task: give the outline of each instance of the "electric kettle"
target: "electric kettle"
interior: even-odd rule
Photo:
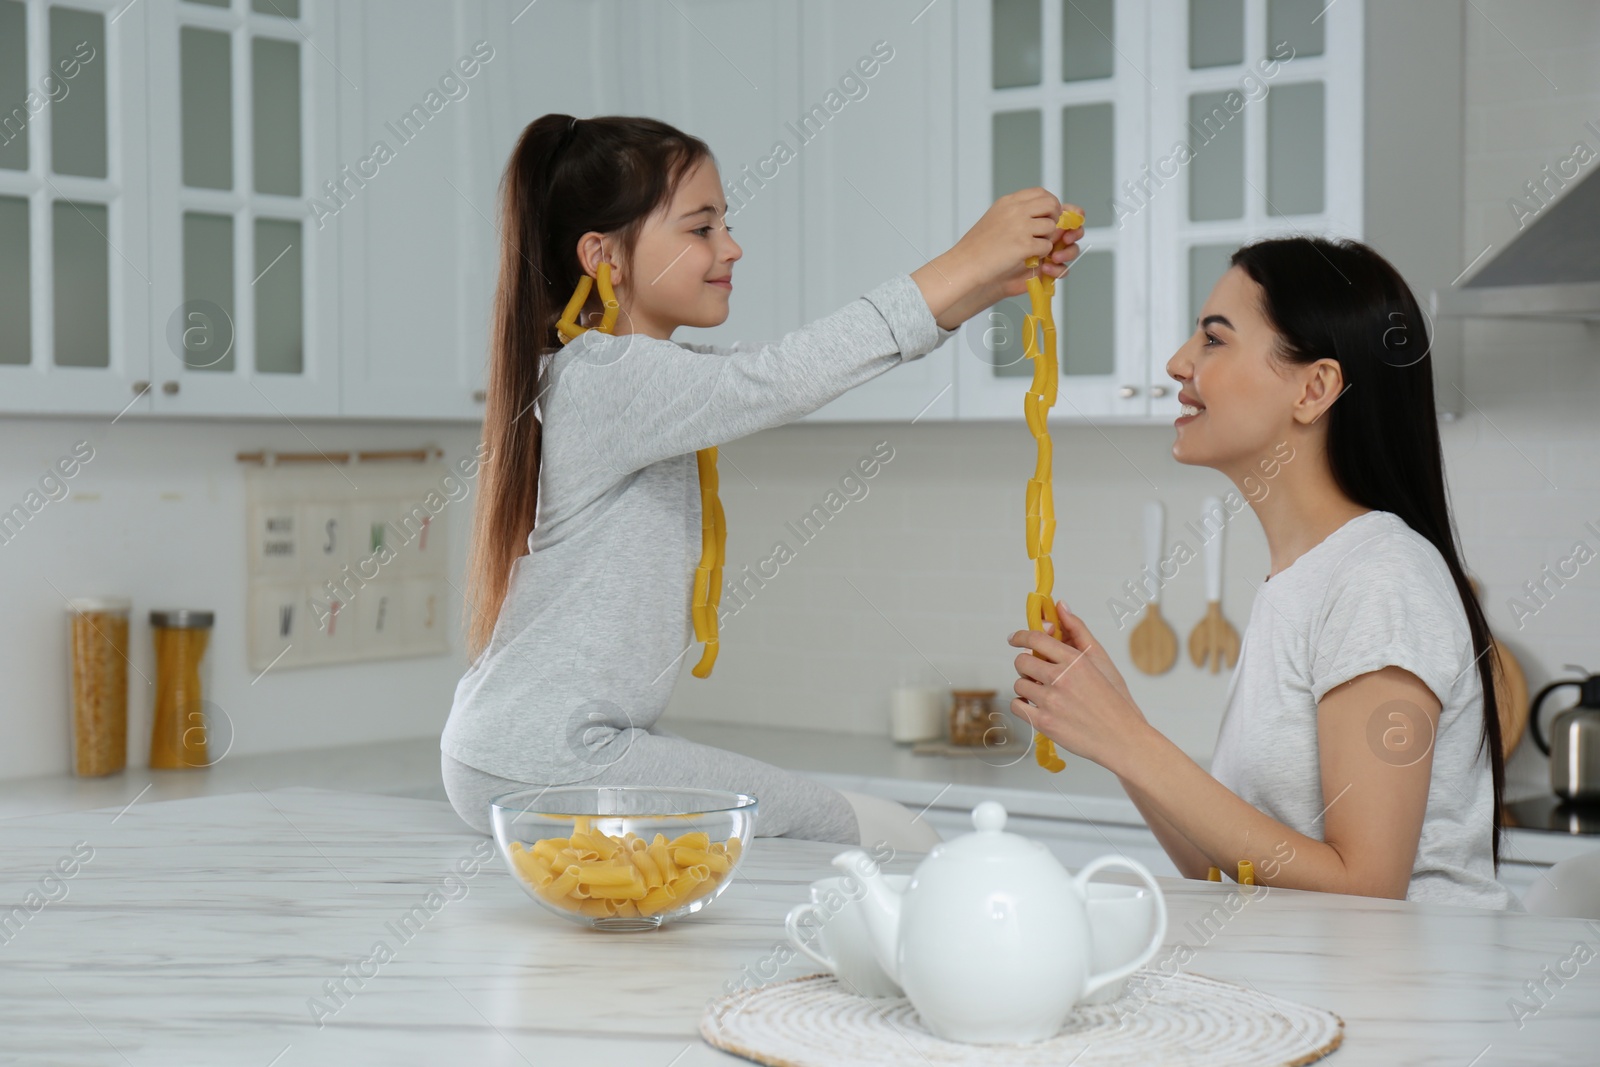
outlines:
[[[1549,756],[1552,789],[1557,796],[1567,801],[1584,802],[1600,801],[1600,675],[1590,674],[1581,667],[1567,665],[1568,669],[1580,672],[1586,676],[1580,680],[1557,681],[1543,688],[1534,699],[1529,717],[1533,737],[1541,752]],[[1539,715],[1542,703],[1553,691],[1568,686],[1577,686],[1581,692],[1577,704],[1554,715],[1548,743],[1541,727]]]

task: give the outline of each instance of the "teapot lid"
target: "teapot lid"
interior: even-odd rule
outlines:
[[[1044,845],[1023,836],[1004,831],[1008,813],[1003,805],[993,800],[986,800],[979,803],[972,811],[974,831],[945,842],[938,847],[938,853],[943,856],[964,861],[1025,859],[1036,860],[1042,855],[1054,861],[1054,857]]]

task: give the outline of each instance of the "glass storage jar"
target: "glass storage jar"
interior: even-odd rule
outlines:
[[[156,769],[190,769],[209,766],[204,694],[209,690],[209,661],[206,654],[215,615],[209,611],[189,609],[151,610],[152,643],[156,660],[156,689],[149,766]]]
[[[127,682],[130,599],[119,597],[89,597],[68,600],[70,619],[71,761],[74,774],[83,777],[103,776],[123,770],[126,765],[127,731]]]
[[[1004,720],[994,709],[992,703],[996,690],[954,690],[950,717],[949,742],[953,745],[997,747],[1005,744],[1008,737]]]

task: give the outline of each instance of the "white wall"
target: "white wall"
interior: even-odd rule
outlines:
[[[1600,326],[1547,322],[1477,322],[1467,324],[1465,377],[1474,409],[1445,436],[1469,560],[1484,583],[1491,623],[1522,660],[1534,692],[1553,679],[1574,676],[1565,663],[1600,672],[1600,560],[1589,564],[1519,629],[1508,598],[1522,597],[1523,585],[1571,555],[1578,540],[1600,552],[1600,538],[1584,524],[1600,527]],[[1535,3],[1475,0],[1466,10],[1467,76],[1464,256],[1468,261],[1492,245],[1491,256],[1518,232],[1518,217],[1508,204],[1548,163],[1553,169],[1580,141],[1600,155],[1600,5],[1579,0],[1539,0]],[[1548,791],[1548,764],[1530,740],[1513,755],[1510,778],[1537,791]],[[1573,689],[1551,698],[1553,708],[1572,704]]]
[[[1022,489],[1034,450],[1020,417],[1011,424],[792,425],[724,447],[721,485],[729,523],[727,575],[768,555],[781,537],[797,554],[723,629],[723,649],[711,680],[683,675],[667,718],[788,724],[871,734],[885,729],[887,693],[904,675],[997,689],[1002,707],[1015,677],[1004,635],[1023,625],[1022,601],[1033,577],[1022,546]],[[237,753],[436,734],[465,661],[461,654],[410,661],[272,672],[252,686],[242,647],[244,512],[236,450],[307,448],[303,429],[324,449],[441,443],[451,463],[476,446],[475,428],[428,425],[148,423],[0,418],[0,502],[9,507],[78,438],[93,439],[98,456],[72,483],[73,498],[49,505],[12,544],[0,546],[0,670],[5,729],[0,778],[66,770],[66,618],[59,594],[132,594],[137,610],[177,602],[219,610],[214,691],[238,727]],[[1467,415],[1444,429],[1447,470],[1468,566],[1483,582],[1492,623],[1523,661],[1535,689],[1575,662],[1600,671],[1600,560],[1586,567],[1519,631],[1506,601],[1585,538],[1584,522],[1600,522],[1600,337],[1577,324],[1472,324],[1467,331]],[[1105,601],[1140,570],[1139,505],[1153,495],[1167,502],[1169,542],[1207,494],[1231,488],[1221,475],[1171,461],[1169,428],[1056,428],[1057,590],[1097,628],[1151,720],[1198,758],[1210,755],[1228,676],[1203,674],[1184,659],[1166,676],[1151,679],[1134,671]],[[1478,2],[1468,13],[1466,255],[1505,241],[1517,227],[1505,201],[1581,139],[1600,150],[1588,120],[1600,121],[1600,5]],[[1223,608],[1241,630],[1268,558],[1255,518],[1244,514],[1229,527]],[[880,439],[896,451],[867,489],[806,546],[783,525],[809,510]],[[1201,566],[1193,563],[1164,592],[1163,612],[1183,639],[1204,610]],[[142,763],[148,740],[148,694],[133,691],[131,762]],[[1512,762],[1521,789],[1542,790],[1546,772],[1529,742]],[[448,514],[452,578],[459,586],[467,527],[465,510]],[[134,662],[149,666],[148,630],[134,627]]]
[[[462,664],[458,655],[269,671],[258,680],[245,664],[245,511],[240,450],[302,451],[415,447],[432,440],[444,450],[447,465],[474,453],[478,430],[463,425],[197,421],[144,423],[125,417],[113,424],[110,419],[0,418],[0,510],[10,510],[77,441],[90,441],[94,456],[67,484],[71,495],[46,505],[0,548],[0,722],[4,723],[0,778],[64,772],[69,768],[68,625],[64,597],[119,594],[133,598],[129,680],[129,765],[144,766],[148,755],[153,664],[147,619],[153,607],[180,606],[213,609],[217,619],[211,646],[212,696],[236,728],[232,753],[248,754],[435,733],[442,727]],[[446,530],[451,580],[460,586],[468,525],[466,507],[453,505],[439,514]],[[459,648],[458,605],[449,612],[453,644]],[[213,724],[215,744],[221,744],[227,726]]]

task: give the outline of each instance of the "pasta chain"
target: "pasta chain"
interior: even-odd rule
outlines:
[[[1026,486],[1025,524],[1028,556],[1035,561],[1035,591],[1028,594],[1026,606],[1029,629],[1042,632],[1047,621],[1053,624],[1055,636],[1061,637],[1062,629],[1054,607],[1051,549],[1056,524],[1053,510],[1052,473],[1053,446],[1047,428],[1048,411],[1055,404],[1059,379],[1055,328],[1052,308],[1055,278],[1040,272],[1027,280],[1032,312],[1024,317],[1024,357],[1034,361],[1034,375],[1028,392],[1024,397],[1024,415],[1029,429],[1037,440],[1038,449],[1035,473]],[[1066,767],[1049,736],[1036,731],[1034,741],[1036,763],[1055,774]],[[1073,230],[1084,223],[1083,215],[1068,209],[1057,220],[1058,229]],[[1029,257],[1027,266],[1038,267],[1039,257]]]
[[[692,675],[704,679],[711,674],[719,647],[718,622],[726,537],[725,517],[718,493],[717,446],[710,446],[696,452],[702,511],[702,553],[695,573],[691,614],[695,638],[705,644],[701,660],[692,668]],[[619,308],[611,282],[611,264],[602,261],[597,268],[597,281],[584,274],[557,323],[557,332],[564,344],[590,329],[577,323],[577,317],[596,283],[605,309],[597,329],[606,333],[613,332]]]
[[[736,835],[725,842],[712,842],[705,832],[686,832],[670,839],[657,832],[649,842],[631,831],[618,838],[590,828],[588,818],[578,817],[570,837],[541,839],[528,848],[514,840],[509,849],[514,868],[541,898],[558,907],[592,917],[646,917],[681,906],[713,891],[739,860],[743,844]]]

